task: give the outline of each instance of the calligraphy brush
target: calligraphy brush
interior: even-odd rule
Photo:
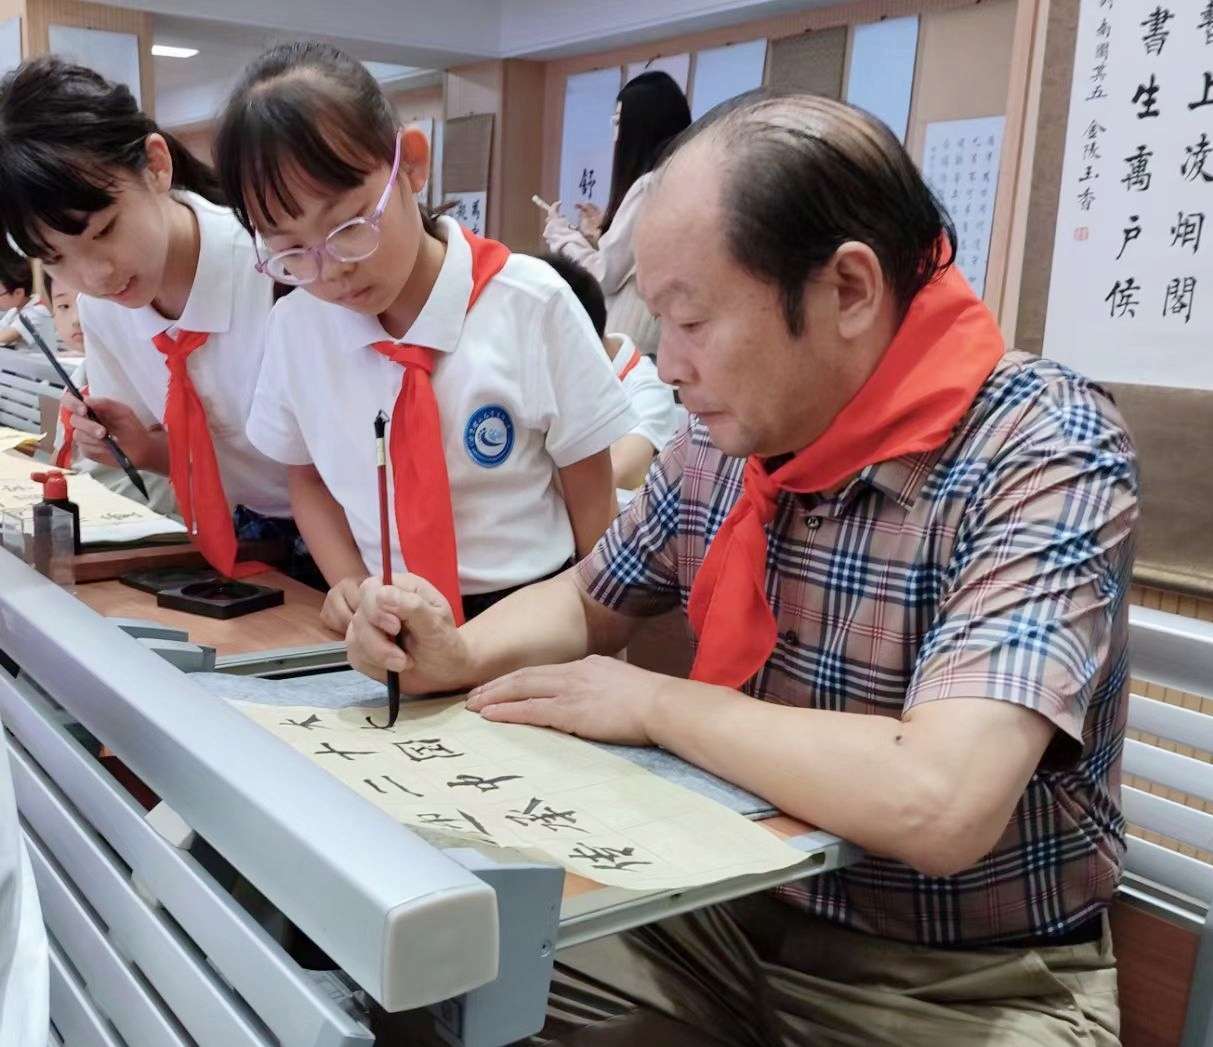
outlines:
[[[389,417],[381,410],[373,421],[376,443],[378,496],[381,537],[382,582],[386,585],[392,584],[392,555],[389,520],[389,510],[387,490],[387,449],[385,439],[385,427]],[[400,688],[399,673],[388,670],[387,675],[388,721],[384,729],[390,729],[397,721],[400,703]],[[403,647],[403,637],[399,633],[396,638],[397,644]]]
[[[68,391],[85,406],[86,415],[91,421],[102,424],[96,414],[85,402],[84,398],[56,357],[30,321],[18,310],[16,319],[21,321]],[[128,478],[145,499],[150,502],[150,498],[143,479],[115,440],[108,434],[102,439]]]

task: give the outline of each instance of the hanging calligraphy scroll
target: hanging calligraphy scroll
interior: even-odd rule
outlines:
[[[1213,3],[1112,0],[1083,0],[1080,10],[1044,348],[1044,352],[1099,380],[1213,390],[1213,242],[1213,228],[1204,228],[1213,211]]]
[[[1200,196],[1190,195],[1206,186],[1201,132],[1213,139],[1213,106],[1205,106],[1204,73],[1213,70],[1213,44],[1208,35],[1209,0],[1164,4],[1143,0],[1085,1],[1081,4],[1051,4],[1048,18],[1015,337],[1017,347],[1056,356],[1101,379],[1115,397],[1134,435],[1142,473],[1142,513],[1135,576],[1143,584],[1206,596],[1213,595],[1213,544],[1207,539],[1213,519],[1213,391],[1195,387],[1201,364],[1183,369],[1186,380],[1159,372],[1151,354],[1175,351],[1170,337],[1147,341],[1137,358],[1141,366],[1116,379],[1101,362],[1072,361],[1059,333],[1075,322],[1054,317],[1070,315],[1083,294],[1090,321],[1070,330],[1088,349],[1111,344],[1105,330],[1143,318],[1143,326],[1167,322],[1190,345],[1189,329],[1208,345],[1213,329],[1213,277],[1200,267],[1213,247],[1198,216],[1199,245],[1181,216],[1211,214],[1200,198],[1213,194],[1213,181]],[[1094,209],[1118,202],[1123,205],[1147,197],[1174,206],[1148,225],[1140,204],[1104,222],[1104,255],[1098,280],[1067,262],[1065,255],[1092,235],[1093,220],[1075,221],[1084,200]],[[1091,138],[1091,114],[1081,126],[1081,107],[1101,103],[1095,85],[1120,108],[1109,106]],[[1127,127],[1148,130],[1122,150],[1113,150],[1103,130]],[[1136,270],[1111,268],[1128,241],[1120,263],[1147,246],[1155,261],[1138,258]],[[1170,121],[1184,133],[1163,138],[1148,129]],[[1100,177],[1078,184],[1099,153]],[[1111,364],[1128,367],[1128,357],[1113,347]],[[1144,172],[1136,158],[1140,144],[1149,152]],[[1164,200],[1163,184],[1184,195]],[[1133,175],[1150,174],[1149,189],[1134,188],[1144,183]],[[1183,313],[1171,313],[1178,292]],[[1192,313],[1183,298],[1187,278]],[[1126,72],[1115,65],[1124,57]]]

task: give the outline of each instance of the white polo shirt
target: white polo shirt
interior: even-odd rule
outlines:
[[[152,305],[135,310],[80,294],[77,306],[85,341],[91,395],[125,402],[148,425],[163,421],[169,374],[164,357],[151,341],[160,332],[184,330],[209,333],[208,342],[187,358],[190,377],[204,406],[225,492],[231,506],[242,504],[265,516],[290,517],[285,467],[258,451],[249,441],[245,431],[262,362],[265,323],[272,305],[273,281],[256,272],[253,242],[229,210],[192,193],[179,193],[178,198],[196,213],[200,234],[200,253],[194,282],[180,320],[168,321]]]
[[[381,567],[373,421],[381,409],[391,418],[404,369],[370,348],[377,341],[396,341],[433,348],[441,354],[431,378],[440,413],[456,533],[460,586],[465,595],[491,592],[532,581],[558,569],[574,554],[573,532],[557,484],[557,471],[601,451],[636,425],[634,416],[585,313],[565,283],[549,266],[534,258],[514,253],[468,312],[472,283],[470,249],[455,220],[443,217],[439,229],[448,246],[437,281],[417,319],[402,339],[391,339],[377,318],[323,302],[300,288],[276,303],[267,327],[265,360],[248,428],[249,439],[266,454],[291,465],[313,464],[343,509],[367,570],[377,574]],[[390,515],[394,573],[404,572],[394,510]]]
[[[622,388],[639,420],[629,435],[637,435],[645,438],[659,454],[687,422],[689,414],[675,400],[673,389],[660,379],[655,365],[649,357],[640,354],[635,365],[628,369],[630,362],[638,356],[634,342],[627,334],[608,332],[607,337],[618,341],[619,348],[611,364],[616,376],[624,375],[621,381]]]
[[[8,310],[0,320],[0,330],[16,328],[22,346],[35,351],[40,351],[30,331],[31,326],[53,352],[58,350],[58,338],[52,313],[38,295],[33,295],[20,310],[13,308]],[[22,319],[18,321],[18,311]]]

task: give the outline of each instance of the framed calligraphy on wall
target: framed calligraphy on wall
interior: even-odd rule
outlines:
[[[1080,9],[1043,351],[1098,380],[1160,386],[1213,389],[1213,354],[1208,351],[1213,329],[1213,227],[1206,237],[1205,220],[1213,213],[1213,4],[1120,0],[1083,0]]]

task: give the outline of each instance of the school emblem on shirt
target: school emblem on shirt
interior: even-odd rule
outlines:
[[[514,426],[508,412],[500,405],[488,405],[478,409],[470,416],[465,429],[465,446],[471,458],[479,465],[486,468],[493,468],[502,464],[508,457],[512,449],[514,440]]]

